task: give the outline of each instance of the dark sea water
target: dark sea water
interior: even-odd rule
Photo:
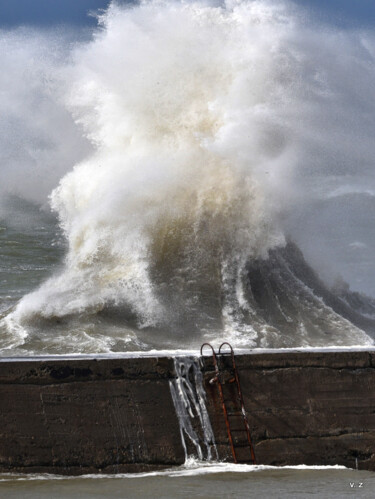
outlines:
[[[109,273],[111,281],[108,286],[106,270],[103,277],[92,279],[93,267],[103,264],[95,261],[76,267],[67,262],[67,245],[56,219],[49,210],[16,197],[9,197],[0,210],[0,356],[28,356],[52,354],[79,354],[129,352],[133,351],[198,349],[204,341],[230,341],[235,348],[296,348],[336,346],[372,346],[375,330],[375,301],[364,295],[347,292],[345,296],[337,296],[323,284],[304,259],[300,250],[292,243],[270,250],[268,258],[258,258],[244,265],[240,273],[234,262],[225,266],[219,277],[219,261],[212,267],[210,258],[201,267],[201,262],[179,260],[177,248],[164,254],[168,261],[152,260],[148,269],[150,281],[149,299],[140,313],[132,307],[133,300],[142,302],[137,285],[137,275],[123,287],[117,288],[116,268]],[[144,323],[145,317],[158,316],[155,322]],[[87,271],[88,275],[86,283],[81,275]],[[139,278],[139,282],[145,279],[144,272]]]
[[[110,477],[99,475],[69,478],[54,476],[20,476],[0,475],[0,496],[6,498],[39,499],[68,499],[113,498],[172,499],[177,498],[186,499],[194,497],[203,499],[232,498],[244,499],[249,498],[304,498],[315,497],[324,499],[357,498],[373,499],[375,492],[375,473],[341,468],[316,469],[312,468],[274,468],[270,467],[222,464],[184,469],[176,469],[159,473],[132,475],[117,475]]]
[[[65,244],[55,218],[50,212],[49,208],[43,209],[38,205],[13,196],[7,198],[6,202],[3,202],[0,211],[0,313],[10,309],[26,294],[34,289],[56,269],[62,260]]]

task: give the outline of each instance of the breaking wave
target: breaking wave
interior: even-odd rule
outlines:
[[[2,321],[8,333],[8,346],[39,351],[46,343],[50,352],[127,350],[194,344],[206,338],[224,336],[240,346],[299,346],[337,344],[365,344],[371,341],[364,331],[372,332],[372,321],[364,322],[328,303],[305,282],[298,272],[304,261],[292,244],[286,245],[278,214],[290,203],[293,174],[302,157],[301,120],[321,108],[331,92],[329,56],[322,71],[314,68],[305,51],[316,57],[320,49],[319,34],[310,30],[307,50],[300,38],[302,22],[288,3],[257,1],[229,1],[220,6],[199,2],[188,3],[152,1],[129,7],[112,4],[100,19],[100,28],[91,41],[77,45],[69,63],[60,68],[59,76],[64,82],[65,104],[95,150],[65,175],[50,196],[51,207],[58,215],[68,246],[63,269],[23,299]],[[328,42],[326,51],[335,52]]]

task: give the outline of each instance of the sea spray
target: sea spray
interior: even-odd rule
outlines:
[[[203,380],[200,359],[189,357],[175,357],[174,362],[176,378],[170,382],[170,391],[178,418],[180,427],[181,439],[185,454],[185,462],[192,458],[209,461],[218,459],[217,451],[214,436],[205,402],[205,392],[203,386]],[[189,451],[194,448],[194,453]]]
[[[243,6],[223,8],[173,3],[151,3],[128,9],[112,6],[102,20],[105,29],[90,43],[76,50],[72,66],[66,70],[72,80],[68,103],[76,120],[96,147],[96,152],[63,178],[51,196],[52,207],[57,212],[69,245],[63,272],[23,299],[14,313],[15,320],[29,323],[38,318],[68,317],[79,314],[95,314],[111,307],[121,308],[123,316],[133,317],[138,328],[152,327],[181,329],[182,322],[188,332],[216,326],[232,316],[221,314],[222,302],[227,302],[222,269],[241,278],[241,270],[247,258],[267,255],[268,249],[284,242],[282,234],[273,224],[264,202],[264,195],[254,174],[254,167],[284,152],[283,140],[270,151],[252,143],[254,134],[258,133],[256,123],[265,119],[259,106],[267,97],[268,77],[281,78],[279,64],[272,65],[277,59],[268,46],[260,60],[259,54],[254,57],[253,45],[259,35],[264,41],[271,28],[268,18],[271,12],[269,8],[243,10]],[[248,143],[245,148],[233,149],[233,139],[238,138],[240,121]],[[269,141],[283,133],[274,122],[269,132]],[[259,19],[263,19],[265,32],[257,28]],[[251,78],[261,79],[264,84],[257,86]]]
[[[150,1],[133,6],[112,5],[100,18],[100,27],[89,42],[77,43],[69,59],[58,68],[52,88],[64,103],[92,150],[64,176],[49,198],[69,245],[63,267],[37,290],[25,296],[0,324],[28,349],[33,342],[60,351],[115,351],[197,345],[204,339],[222,337],[242,346],[302,346],[328,344],[358,344],[368,342],[366,334],[326,305],[292,273],[297,270],[279,258],[274,260],[276,267],[249,277],[249,265],[255,262],[260,268],[271,253],[286,244],[279,217],[311,194],[311,189],[304,189],[301,179],[325,168],[327,158],[334,157],[344,178],[357,156],[373,158],[367,127],[361,133],[361,152],[348,138],[353,132],[353,102],[360,100],[350,68],[353,62],[369,97],[373,91],[373,38],[363,34],[353,37],[334,32],[325,34],[305,25],[301,15],[287,3],[266,1],[229,1],[222,4]],[[328,139],[327,124],[336,132],[339,142]],[[365,97],[366,107],[374,101]]]

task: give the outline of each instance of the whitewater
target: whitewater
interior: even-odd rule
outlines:
[[[98,18],[98,28],[90,39],[76,42],[67,49],[60,39],[47,51],[51,34],[43,34],[27,49],[35,55],[32,90],[43,100],[38,126],[58,148],[49,152],[33,151],[36,167],[46,182],[21,184],[22,172],[17,163],[2,187],[28,202],[45,205],[45,194],[51,186],[48,202],[58,222],[43,213],[37,215],[46,241],[56,241],[55,259],[45,266],[45,280],[18,300],[9,300],[9,307],[2,306],[0,348],[3,355],[23,355],[116,352],[158,349],[195,348],[206,340],[228,340],[237,348],[273,348],[372,345],[375,332],[375,301],[362,295],[332,291],[310,268],[297,246],[288,239],[285,220],[309,197],[314,196],[319,175],[326,161],[341,165],[339,188],[347,189],[348,175],[360,156],[366,165],[373,152],[370,130],[373,120],[367,112],[356,142],[347,143],[365,101],[371,105],[375,42],[370,33],[340,33],[306,26],[303,12],[288,2],[238,0],[223,3],[151,1],[129,6],[113,3]],[[15,50],[29,33],[5,34],[2,42],[15,47],[14,66],[22,63],[29,54]],[[34,265],[35,252],[25,250],[25,265]],[[329,198],[338,186],[325,183],[322,189]],[[8,233],[13,226],[4,214],[2,226]],[[47,132],[52,116],[57,128]],[[353,71],[360,75],[361,89]]]

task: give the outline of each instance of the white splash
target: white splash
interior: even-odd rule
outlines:
[[[229,0],[219,5],[207,2],[152,1],[129,7],[112,4],[101,18],[101,27],[91,41],[76,45],[69,64],[59,67],[60,97],[91,144],[94,151],[64,176],[50,198],[69,244],[63,271],[23,298],[6,320],[7,327],[19,326],[28,331],[41,319],[88,317],[116,307],[138,329],[171,327],[177,330],[185,323],[188,331],[219,328],[246,338],[245,344],[258,345],[260,332],[248,323],[253,311],[242,290],[245,262],[252,258],[265,257],[270,249],[285,243],[278,225],[278,213],[304,195],[303,189],[296,189],[294,175],[297,165],[303,173],[305,164],[334,150],[320,117],[327,117],[346,156],[352,108],[340,106],[343,96],[354,92],[348,72],[338,59],[352,56],[365,82],[372,81],[373,40],[365,35],[353,39],[336,33],[325,34],[323,58],[321,31],[311,28],[307,29],[298,13],[287,2]],[[332,110],[342,110],[344,126],[331,123]],[[361,145],[367,151],[371,149],[365,134]]]
[[[203,378],[201,370],[200,359],[192,357],[174,357],[174,363],[177,379],[170,381],[170,389],[172,398],[178,418],[180,427],[181,439],[185,454],[185,464],[190,462],[192,459],[197,458],[201,461],[205,460],[209,461],[218,459],[214,435],[211,425],[205,402],[205,392],[203,386]],[[188,449],[187,438],[195,449],[195,455],[190,454]]]

